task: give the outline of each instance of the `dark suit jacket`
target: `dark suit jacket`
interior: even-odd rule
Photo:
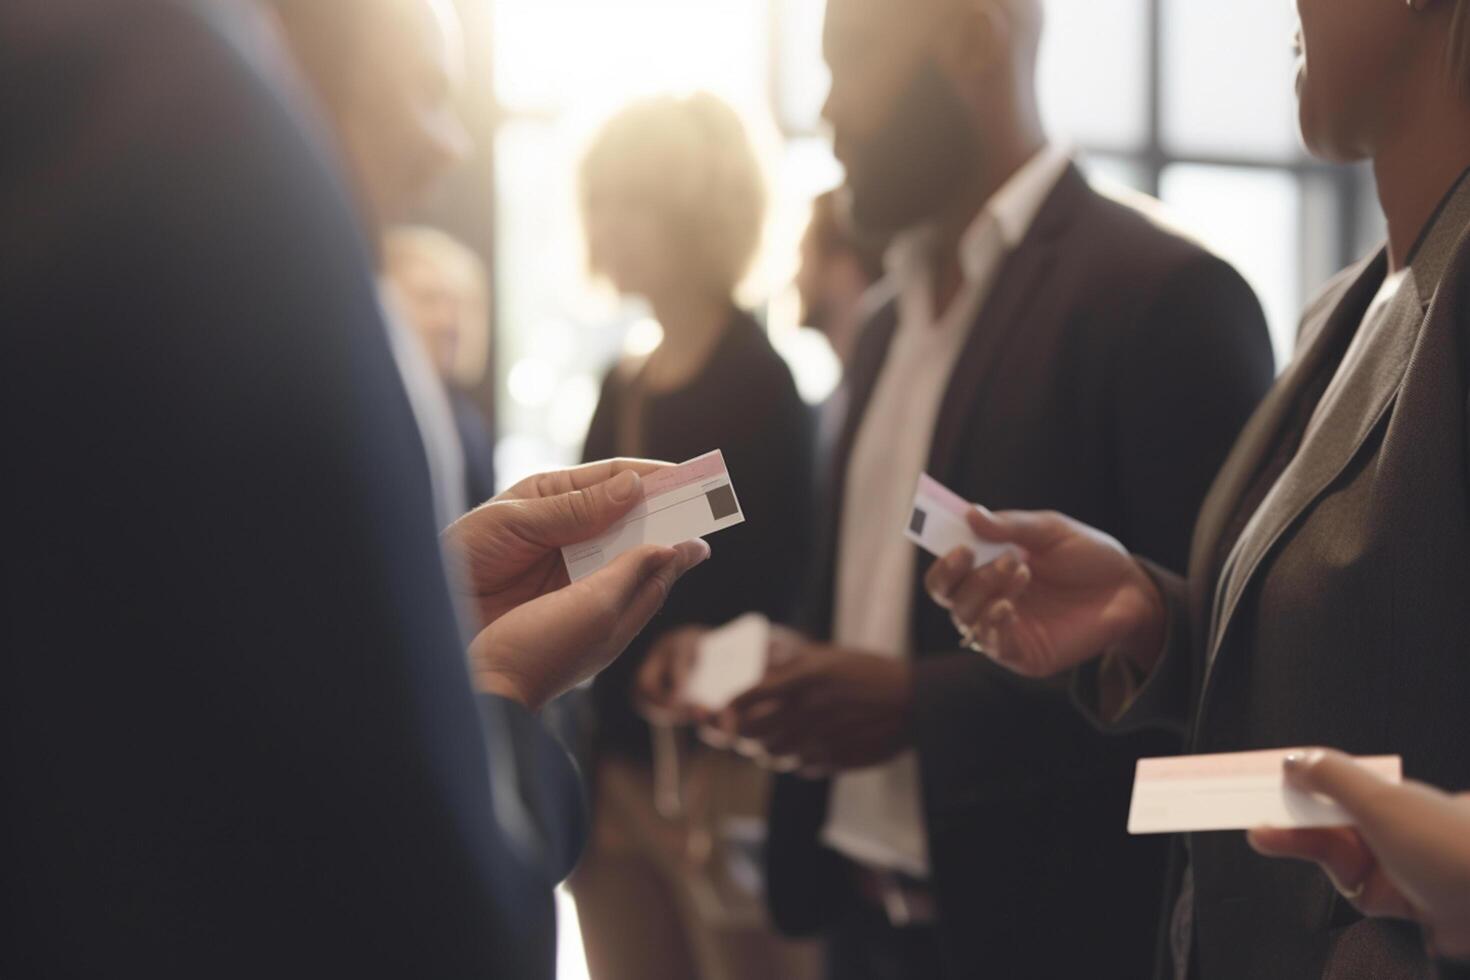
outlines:
[[[495,496],[496,479],[494,461],[495,441],[490,422],[471,393],[450,384],[446,386],[446,393],[450,403],[465,460],[465,477],[466,499],[472,509]]]
[[[1190,750],[1202,752],[1323,744],[1358,753],[1401,753],[1409,776],[1449,788],[1470,788],[1470,716],[1466,710],[1470,665],[1465,646],[1470,630],[1470,308],[1469,183],[1453,193],[1417,250],[1387,327],[1374,335],[1372,353],[1321,408],[1322,425],[1298,450],[1275,498],[1266,504],[1223,578],[1221,560],[1240,533],[1235,516],[1311,386],[1336,369],[1332,353],[1346,346],[1386,275],[1382,252],[1340,276],[1305,314],[1297,358],[1246,428],[1202,508],[1187,579],[1158,574],[1171,601],[1170,645],[1164,660],[1118,727],[1165,723],[1188,733]],[[1431,975],[1416,928],[1359,917],[1313,866],[1260,859],[1237,833],[1191,837],[1197,972],[1202,980],[1272,977],[1394,980]]]
[[[678,462],[719,448],[723,452],[748,522],[720,533],[710,543],[719,557],[688,574],[656,619],[619,660],[594,681],[597,749],[645,759],[649,751],[647,726],[632,708],[630,686],[646,653],[663,633],[683,625],[719,626],[744,613],[756,610],[778,621],[788,621],[808,554],[807,513],[812,433],[809,411],[797,392],[790,370],[768,341],[764,329],[746,313],[732,310],[730,322],[704,369],[683,388],[654,396],[644,405],[641,445],[621,446],[617,429],[629,390],[627,373],[616,369],[607,374],[583,451],[588,460],[633,454]]]
[[[995,508],[1050,508],[1077,515],[1168,565],[1182,568],[1197,508],[1218,466],[1274,374],[1265,322],[1253,293],[1229,266],[1128,207],[1098,195],[1070,167],[1041,209],[1026,239],[1007,259],[954,371],[934,434],[929,471],[963,496]],[[1178,741],[1149,734],[1116,743],[1100,737],[1072,711],[1061,687],[1016,682],[975,654],[960,652],[949,618],[922,593],[922,561],[914,583],[915,721],[927,831],[945,952],[954,977],[1110,977],[1132,980],[1149,973],[1166,857],[1162,843],[1124,834],[1132,765],[1139,756],[1170,752]],[[817,843],[826,812],[828,785],[787,777],[777,784],[768,857],[771,907],[780,926],[795,933],[818,930],[841,882],[837,857]],[[850,373],[851,414],[837,450],[830,501],[841,502],[847,459],[897,321],[891,306],[864,333]],[[830,635],[839,505],[825,514],[806,625],[819,637]]]
[[[0,972],[6,977],[551,976],[555,943],[551,884],[574,860],[580,830],[576,780],[567,760],[524,711],[490,698],[477,710],[436,544],[422,447],[388,348],[366,252],[328,158],[260,68],[270,49],[238,5],[151,0],[7,0],[0,9],[0,421],[2,429],[0,757],[4,799],[0,851]]]

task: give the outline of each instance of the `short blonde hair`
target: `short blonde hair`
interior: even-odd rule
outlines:
[[[425,264],[444,276],[459,295],[464,307],[460,336],[452,372],[452,381],[463,387],[472,387],[481,381],[487,368],[490,346],[488,281],[484,265],[475,253],[454,237],[438,229],[422,226],[401,226],[388,230],[384,240],[385,267],[390,277],[396,279],[415,263]]]
[[[602,126],[585,155],[580,172],[580,196],[584,222],[589,218],[595,191],[653,208],[679,239],[695,268],[689,271],[727,294],[733,294],[752,266],[763,234],[768,196],[764,176],[749,131],[733,108],[712,95],[700,93],[687,97],[659,96],[631,103]],[[592,272],[601,274],[594,255]]]

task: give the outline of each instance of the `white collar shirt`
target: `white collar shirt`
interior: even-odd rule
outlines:
[[[898,306],[898,326],[857,433],[847,467],[837,555],[834,640],[838,646],[899,658],[912,657],[911,621],[915,566],[914,547],[903,535],[918,478],[926,466],[941,405],[957,361],[1007,255],[1023,241],[1041,207],[1070,163],[1066,153],[1048,146],[1023,165],[990,200],[962,236],[958,250],[963,282],[946,310],[938,314],[932,289],[932,229],[921,229],[899,236],[886,259]],[[860,864],[927,878],[929,865],[922,818],[917,756],[912,750],[880,766],[846,773],[834,780],[829,815],[822,834],[824,842]]]

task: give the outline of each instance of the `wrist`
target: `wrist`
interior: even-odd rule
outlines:
[[[1135,621],[1122,640],[1110,651],[1143,679],[1150,675],[1163,656],[1167,640],[1168,611],[1162,593],[1153,578],[1135,560],[1134,567],[1137,581],[1135,586],[1139,599]]]
[[[475,688],[482,693],[489,693],[507,701],[514,701],[527,711],[534,713],[541,711],[541,704],[528,696],[512,678],[503,674],[488,670],[483,670],[475,672]]]

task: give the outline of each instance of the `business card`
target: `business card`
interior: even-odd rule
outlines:
[[[750,613],[706,634],[699,643],[695,662],[686,683],[684,697],[689,703],[714,711],[722,710],[734,699],[756,685],[765,674],[771,637],[771,625],[767,617],[759,613]]]
[[[1351,826],[1354,822],[1341,807],[1327,799],[1287,787],[1282,762],[1297,748],[1264,751],[1145,759],[1138,761],[1128,827],[1129,834],[1246,830],[1257,827],[1308,828]],[[1397,783],[1402,779],[1401,758],[1397,756],[1361,757],[1353,760],[1386,780]]]
[[[933,556],[943,558],[960,546],[970,549],[975,558],[974,567],[986,566],[1007,554],[1020,554],[1013,545],[988,542],[978,537],[969,527],[966,515],[974,506],[926,474],[922,474],[919,480],[905,536]]]
[[[745,520],[721,451],[716,450],[682,464],[643,477],[644,499],[618,523],[596,539],[562,548],[562,554],[571,580],[576,581],[602,568],[629,550],[646,545],[669,547],[740,524]]]

